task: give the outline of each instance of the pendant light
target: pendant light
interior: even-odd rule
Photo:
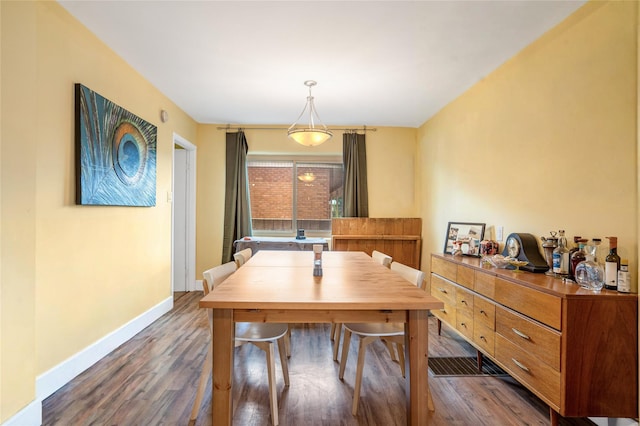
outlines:
[[[316,178],[316,176],[311,172],[305,172],[305,173],[298,175],[298,179],[303,182],[305,183],[309,183],[314,181]]]
[[[317,82],[312,80],[308,80],[303,83],[309,88],[309,96],[307,97],[307,101],[300,115],[292,125],[288,128],[288,136],[296,142],[302,145],[309,146],[316,146],[325,142],[331,138],[332,134],[320,120],[314,105],[314,98],[311,94],[311,88],[317,84]],[[308,127],[297,126],[297,122],[302,118],[308,109]],[[315,124],[316,120],[321,127],[316,127]]]

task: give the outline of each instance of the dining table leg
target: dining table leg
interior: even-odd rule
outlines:
[[[407,415],[407,425],[415,426],[428,424],[428,406],[427,402],[429,397],[428,374],[428,310],[410,310],[407,315],[408,319],[405,325],[405,348]]]
[[[212,368],[212,425],[216,426],[221,425],[232,426],[232,385],[234,358],[235,325],[233,319],[233,310],[229,309],[213,309],[212,347],[213,345]]]

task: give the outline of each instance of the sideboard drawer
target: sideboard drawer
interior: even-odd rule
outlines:
[[[456,286],[436,275],[432,275],[431,286],[431,295],[442,301],[447,304],[454,306],[456,305]]]
[[[456,311],[455,306],[445,303],[443,309],[431,310],[432,314],[437,318],[455,328],[456,322]]]
[[[495,344],[495,331],[481,324],[474,322],[473,341],[480,347],[482,351],[491,356],[494,356],[495,352],[494,348]]]
[[[496,278],[495,287],[495,295],[494,300],[498,303],[508,307],[527,316],[537,320],[557,330],[561,330],[561,298],[510,282],[500,278]]]
[[[496,307],[494,303],[479,296],[474,296],[474,323],[482,325],[492,330],[495,330],[495,323]]]
[[[456,264],[432,256],[431,261],[431,272],[456,282],[457,274],[457,268]]]
[[[465,313],[468,317],[473,318],[474,310],[474,294],[461,288],[456,288],[456,308],[459,313]]]
[[[546,399],[549,404],[557,411],[560,406],[560,391],[561,377],[560,372],[552,368],[548,365],[538,360],[531,354],[515,345],[501,335],[496,333],[495,342],[495,357],[509,372],[514,377],[519,381],[528,385],[528,387]]]
[[[473,323],[473,317],[464,312],[457,310],[456,313],[456,329],[461,333],[468,339],[473,339],[474,324]]]
[[[559,372],[560,369],[561,334],[558,332],[508,310],[500,307],[496,308],[496,332],[527,353],[543,362]]]
[[[496,277],[487,273],[475,271],[475,275],[474,290],[479,293],[491,299],[493,299],[495,295],[495,281]]]
[[[474,290],[474,270],[466,266],[458,265],[457,268],[457,277],[455,281],[459,284],[470,289]]]

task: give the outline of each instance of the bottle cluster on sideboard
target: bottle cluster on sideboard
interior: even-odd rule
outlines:
[[[589,239],[578,236],[573,237],[574,246],[569,249],[564,230],[550,231],[550,237],[541,237],[544,254],[550,268],[545,274],[575,282],[585,288],[598,291],[604,288],[611,290],[616,290],[623,293],[629,293],[631,289],[631,282],[628,269],[628,260],[620,258],[617,252],[617,236],[606,237],[609,241],[609,251],[603,261],[598,259],[597,254],[602,241],[600,238]]]

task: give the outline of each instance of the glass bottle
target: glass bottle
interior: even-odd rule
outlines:
[[[573,270],[571,261],[573,254],[579,250],[579,241],[583,238],[580,236],[573,236],[573,242],[574,244],[570,249],[568,245],[567,248],[569,248],[569,263],[568,274],[569,278],[573,278]]]
[[[618,272],[618,287],[617,285],[618,292],[625,293],[629,293],[631,290],[630,285],[631,285],[628,267],[628,259],[621,259],[620,269]]]
[[[542,245],[544,252],[545,259],[549,268],[549,270],[544,274],[547,275],[554,276],[553,267],[553,252],[557,245],[558,240],[556,236],[558,232],[550,231],[551,237],[541,237]]]
[[[567,248],[567,241],[564,230],[559,230],[558,245],[553,252],[553,272],[557,275],[564,276],[568,275],[569,259],[569,251]]]
[[[583,261],[577,264],[575,270],[575,281],[584,288],[594,291],[600,291],[604,285],[604,270],[596,261],[597,244],[587,245],[585,249],[586,260]]]
[[[597,255],[598,251],[597,251],[602,242],[601,238],[593,238],[592,240],[592,244],[596,246],[596,250],[594,253],[594,260],[595,262],[600,264],[599,260],[598,262],[598,257]]]
[[[606,289],[617,290],[617,276],[620,269],[620,258],[617,253],[617,237],[606,237],[610,240],[609,247],[609,253],[605,259],[605,283],[604,285]]]
[[[575,269],[578,264],[586,259],[586,254],[584,250],[585,245],[588,240],[586,239],[578,239],[577,244],[578,242],[578,248],[570,254],[570,258],[569,277],[573,280],[575,273]]]

